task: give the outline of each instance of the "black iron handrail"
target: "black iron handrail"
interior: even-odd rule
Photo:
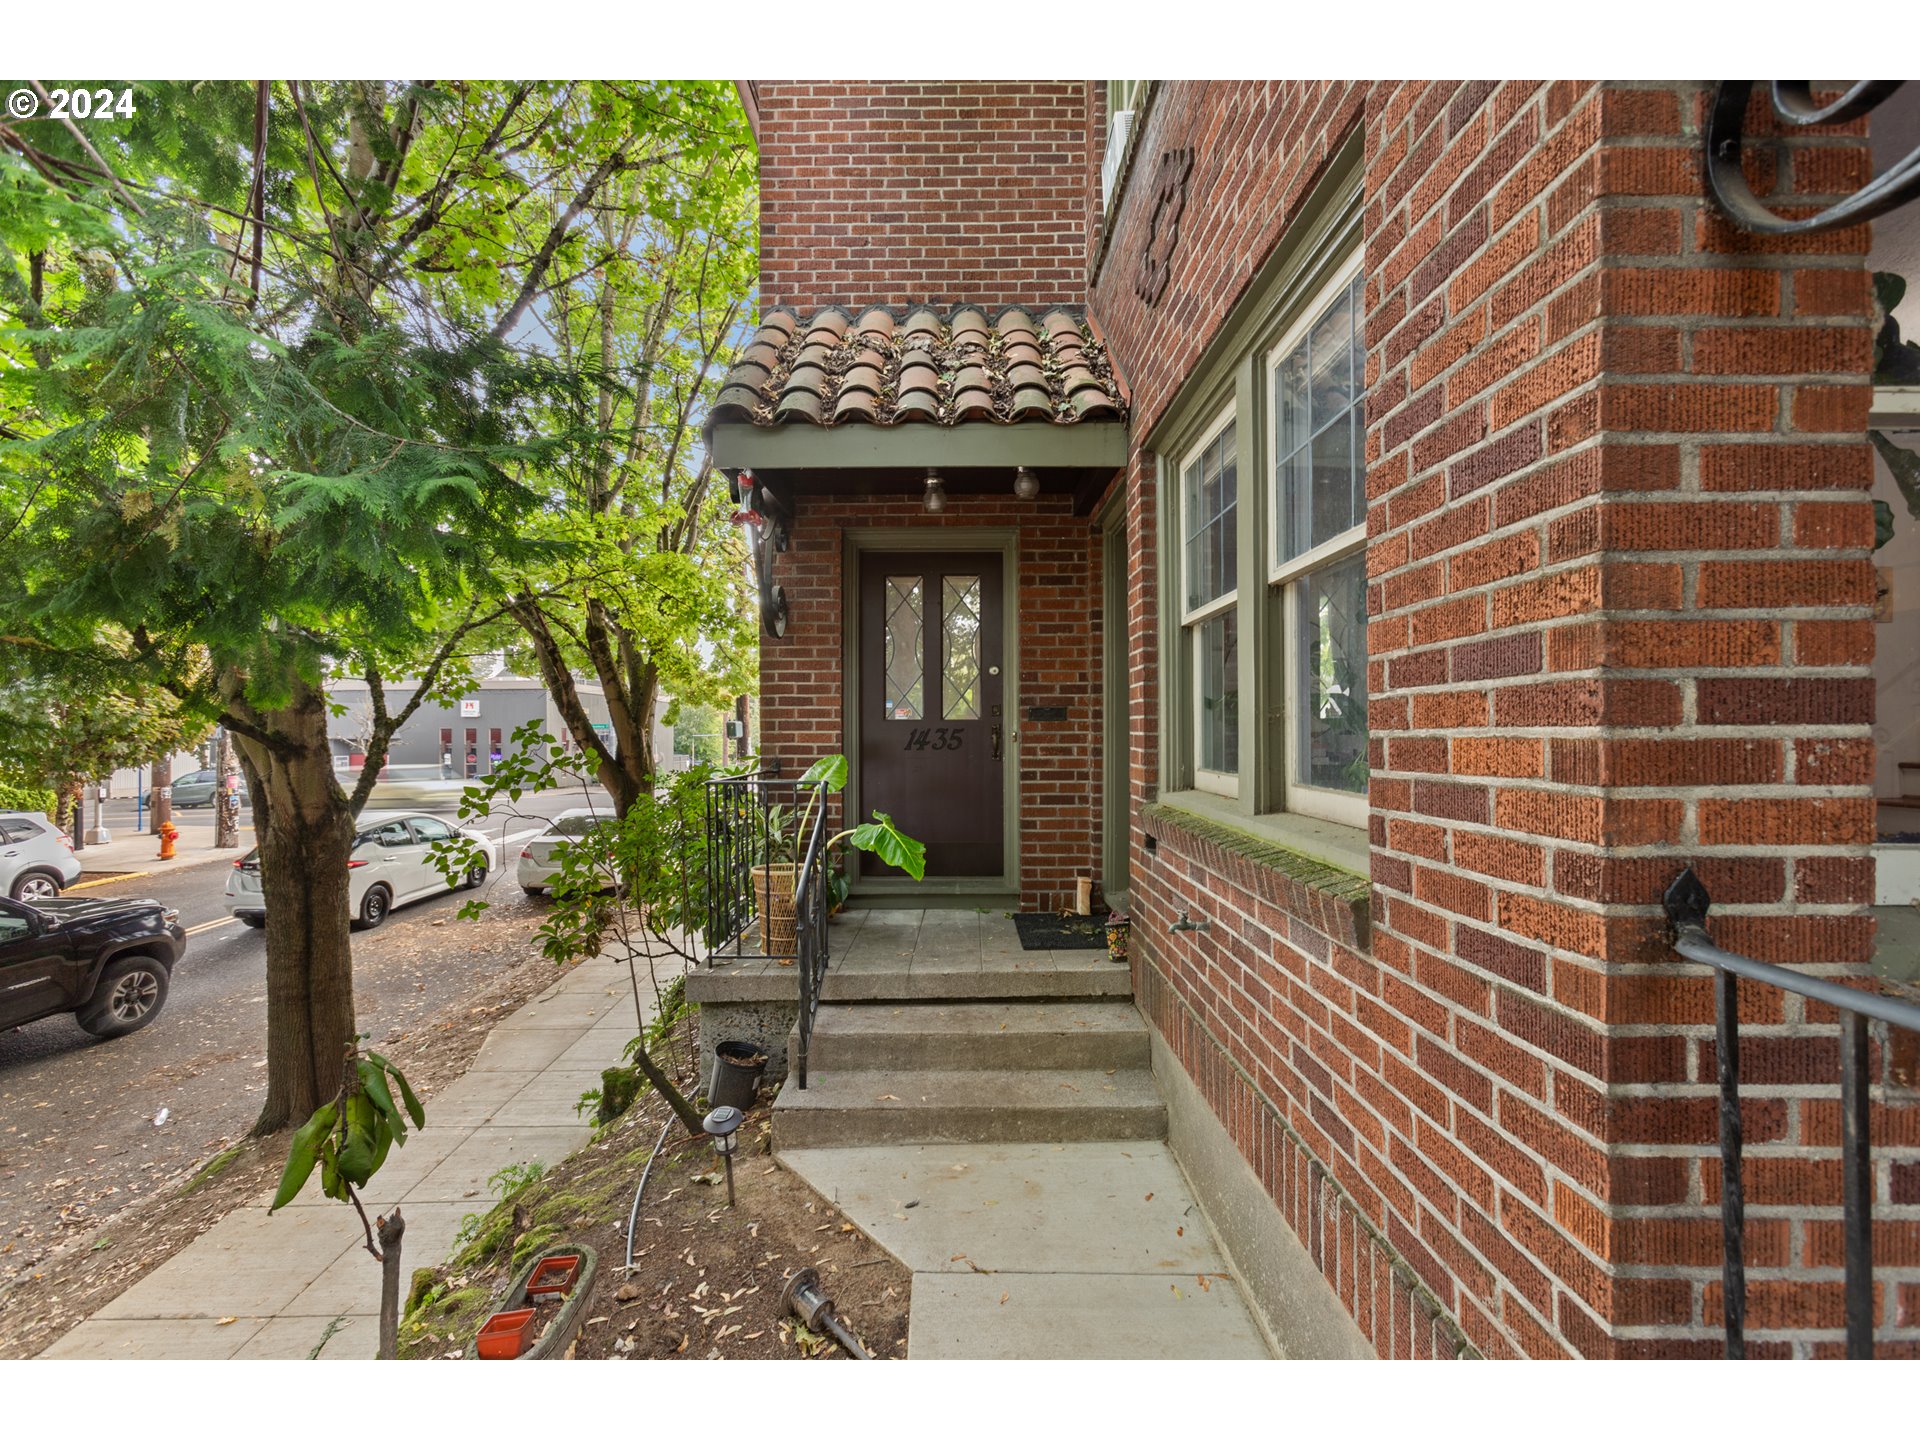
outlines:
[[[1741,1166],[1743,1138],[1739,1100],[1738,984],[1741,977],[1829,1005],[1840,1012],[1840,1058],[1846,1347],[1849,1359],[1873,1358],[1872,1193],[1868,1019],[1920,1033],[1920,1006],[1803,974],[1726,951],[1712,942],[1705,925],[1712,898],[1690,866],[1677,877],[1665,894],[1665,909],[1675,931],[1675,948],[1684,958],[1713,967],[1715,974],[1715,1016],[1719,1087],[1724,1313],[1727,1359],[1745,1359],[1746,1285],[1744,1255],[1745,1204]]]
[[[810,1044],[829,958],[827,928],[830,905],[827,854],[826,792],[822,786],[805,839],[806,847],[795,885],[796,962],[799,984],[799,1009],[796,1027],[797,1044],[793,1067],[799,1090],[807,1087]]]

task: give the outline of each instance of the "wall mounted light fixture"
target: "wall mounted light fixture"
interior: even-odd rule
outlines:
[[[942,479],[937,469],[928,468],[923,501],[925,511],[930,514],[942,514],[946,508],[947,500]]]
[[[1015,495],[1022,500],[1032,500],[1037,497],[1040,488],[1038,478],[1029,467],[1021,466],[1016,469],[1014,488]]]

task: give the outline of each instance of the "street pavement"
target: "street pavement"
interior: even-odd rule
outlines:
[[[49,1248],[93,1225],[245,1134],[262,1102],[265,1062],[265,937],[227,916],[222,895],[232,860],[245,851],[205,849],[170,864],[136,857],[90,870],[132,869],[117,879],[85,874],[74,890],[86,895],[156,898],[177,908],[189,939],[162,1012],[144,1030],[106,1042],[86,1035],[70,1016],[55,1016],[0,1033],[0,1283],[32,1266]],[[454,892],[399,909],[380,929],[353,935],[356,1008],[377,1041],[437,1014],[531,953],[546,903],[523,896],[511,876],[522,839],[544,827],[542,820],[503,815],[486,828],[504,838],[482,897],[491,907],[478,922],[454,918],[474,892]],[[557,791],[517,807],[524,815],[550,814],[580,802],[579,796]],[[153,841],[137,841],[151,858]]]

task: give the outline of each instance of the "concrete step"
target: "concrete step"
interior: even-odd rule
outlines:
[[[828,1004],[819,1011],[812,1034],[811,1064],[820,1071],[1101,1070],[1147,1067],[1150,1059],[1149,1031],[1137,1010],[1124,999],[982,1003]]]
[[[1069,1142],[1163,1138],[1167,1132],[1166,1112],[1150,1072],[1144,1069],[1086,1070],[873,1070],[832,1072],[810,1068],[809,1087],[803,1091],[790,1078],[773,1107],[775,1149],[907,1143]]]

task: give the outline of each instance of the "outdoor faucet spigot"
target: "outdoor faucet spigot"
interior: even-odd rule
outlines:
[[[1197,932],[1210,932],[1210,922],[1204,917],[1196,921],[1190,918],[1187,911],[1182,910],[1177,918],[1170,926],[1170,933]]]

